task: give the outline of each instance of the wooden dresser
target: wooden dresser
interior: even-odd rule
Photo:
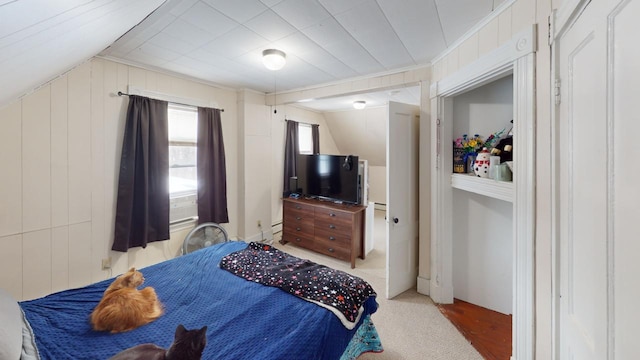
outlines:
[[[365,207],[358,205],[336,204],[332,202],[312,199],[300,199],[284,198],[283,203],[283,232],[282,243],[290,242],[298,246],[306,248],[341,260],[350,261],[351,268],[355,268],[355,260],[357,256],[365,259],[364,248],[364,237]]]

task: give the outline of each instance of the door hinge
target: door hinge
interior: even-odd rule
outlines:
[[[559,105],[561,101],[561,93],[560,91],[561,83],[560,79],[556,78],[554,84],[554,91],[555,101],[555,105]]]
[[[553,14],[548,17],[548,45],[552,45],[553,43],[554,24],[553,23]]]

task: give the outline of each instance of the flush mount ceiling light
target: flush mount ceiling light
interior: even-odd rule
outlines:
[[[366,102],[364,101],[354,101],[353,103],[353,107],[356,109],[364,109],[366,105]]]
[[[263,62],[266,68],[273,71],[282,69],[286,63],[286,55],[283,51],[275,49],[267,49],[262,52],[263,58]]]

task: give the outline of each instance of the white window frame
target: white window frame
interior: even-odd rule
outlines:
[[[192,226],[198,218],[197,213],[197,189],[193,190],[178,192],[169,194],[170,198],[170,231],[174,231]],[[195,138],[192,140],[173,140],[169,139],[169,146],[197,146],[197,139]],[[185,110],[192,111],[196,114],[196,120],[197,118],[197,107],[193,106],[186,106],[169,102],[169,109]],[[186,213],[186,215],[182,216],[175,215],[177,211],[182,211]],[[180,217],[173,220],[171,218]],[[167,121],[171,122],[170,117]],[[194,162],[198,160],[195,158]]]

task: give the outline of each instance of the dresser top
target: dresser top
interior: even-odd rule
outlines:
[[[365,206],[346,203],[337,203],[331,200],[321,200],[309,198],[302,198],[298,199],[288,198],[283,198],[283,201],[287,202],[307,204],[312,205],[318,207],[323,207],[337,210],[350,212],[357,213],[366,209]]]

